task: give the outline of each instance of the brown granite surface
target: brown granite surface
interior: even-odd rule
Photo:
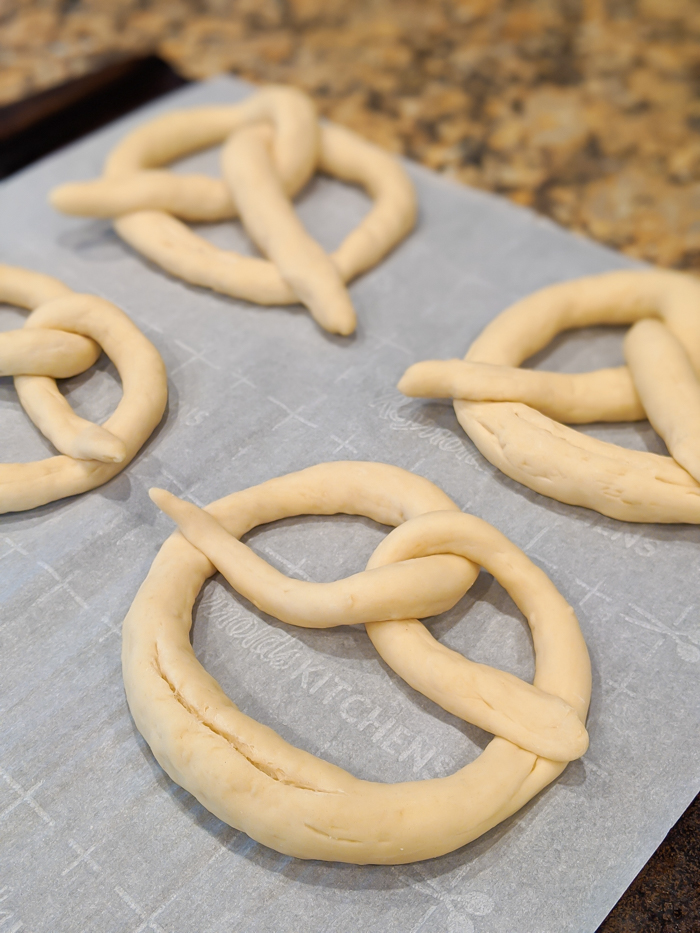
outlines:
[[[256,82],[287,81],[310,91],[324,114],[389,147],[470,184],[502,193],[604,243],[654,263],[700,272],[700,0],[301,0],[0,0],[0,105],[92,69],[122,53],[156,51],[187,77],[202,78],[230,70]]]

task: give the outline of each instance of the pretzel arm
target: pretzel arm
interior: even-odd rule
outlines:
[[[334,264],[322,248],[307,232],[298,218],[276,174],[268,146],[268,134],[257,128],[242,130],[231,137],[222,151],[222,167],[224,176],[232,191],[246,229],[252,238],[279,270],[281,276],[324,329],[345,335],[352,333],[356,325],[356,318],[348,293]]]
[[[75,334],[58,330],[32,331],[25,329],[0,333],[0,376],[37,375],[58,378],[68,378],[82,373],[95,363],[101,353],[101,348],[91,339]]]
[[[63,213],[76,216],[111,218],[139,210],[154,210],[167,211],[185,220],[204,222],[210,222],[234,218],[237,212],[227,187],[219,180],[200,175],[179,176],[167,171],[141,170],[131,175],[114,178],[101,178],[86,182],[65,184],[53,190],[48,197],[52,206]]]
[[[324,628],[384,619],[402,619],[414,613],[426,617],[451,609],[476,579],[472,564],[445,554],[436,561],[411,561],[405,565],[395,564],[373,571],[366,571],[336,582],[320,584],[291,579],[272,567],[244,544],[228,534],[215,518],[192,504],[181,500],[164,490],[152,489],[149,494],[156,505],[172,518],[188,541],[204,553],[235,589],[259,608],[282,621],[301,627]],[[440,574],[441,584],[435,596],[435,575]]]
[[[700,522],[700,484],[672,458],[623,448],[586,435],[558,423],[519,403],[484,403],[456,400],[454,404],[458,419],[476,446],[486,458],[508,476],[542,494],[553,496],[571,504],[594,508],[618,520],[636,522]]]
[[[321,132],[321,146],[320,169],[330,175],[364,187],[373,201],[372,207],[356,229],[351,232],[331,256],[344,281],[348,281],[375,265],[403,239],[414,227],[417,214],[417,205],[414,187],[406,171],[397,159],[350,130],[335,124],[323,124]]]
[[[32,309],[43,303],[56,298],[73,294],[72,290],[55,278],[41,273],[3,264],[0,264],[0,300],[9,304],[28,309]]]
[[[62,453],[79,460],[96,460],[107,463],[122,463],[126,456],[126,448],[123,441],[104,428],[78,416],[58,389],[53,379],[41,376],[17,376],[14,381],[20,402],[30,418],[45,437]]]
[[[196,285],[210,288],[222,294],[268,306],[296,304],[300,300],[272,263],[264,259],[240,255],[234,252],[220,249],[192,231],[177,219],[161,211],[140,211],[117,218],[114,222],[115,229],[121,238],[136,250],[174,276]]]
[[[700,381],[682,344],[662,322],[650,319],[636,323],[626,335],[624,349],[628,365],[650,422],[665,442],[673,458],[700,483]]]
[[[446,361],[422,361],[408,368],[398,384],[399,391],[410,397],[453,398],[474,401],[506,401],[521,402],[562,423],[589,423],[597,421],[644,420],[646,414],[625,367],[572,374],[531,370],[455,359]]]

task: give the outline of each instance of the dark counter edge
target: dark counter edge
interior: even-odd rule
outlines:
[[[0,178],[5,178],[34,162],[146,103],[188,83],[160,58],[152,55],[138,58],[118,58],[99,70],[42,92],[24,100],[0,108]]]
[[[99,70],[0,109],[0,178],[5,178],[32,163],[146,103],[188,83],[160,58],[152,56],[116,59]],[[595,933],[697,933],[700,929],[700,897],[698,893],[700,870],[700,799],[698,795]]]

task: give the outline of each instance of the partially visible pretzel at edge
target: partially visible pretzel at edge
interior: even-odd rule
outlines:
[[[162,418],[167,399],[167,380],[164,364],[157,350],[119,308],[98,296],[76,293],[56,279],[40,273],[0,264],[0,301],[32,310],[22,329],[0,333],[0,376],[13,376],[20,402],[34,424],[62,455],[30,463],[0,463],[0,513],[24,510],[92,489],[108,481],[131,461]],[[122,381],[123,398],[102,427],[77,416],[57,387],[55,379],[79,375],[95,363],[103,349],[114,363]]]
[[[544,573],[501,533],[481,519],[463,513],[449,497],[427,479],[383,463],[327,462],[242,490],[201,509],[162,490],[151,490],[151,497],[180,527],[162,547],[123,624],[122,664],[127,699],[137,727],[168,774],[222,820],[279,851],[293,856],[359,863],[402,863],[439,856],[471,841],[516,811],[560,774],[568,761],[583,755],[589,742],[585,724],[591,690],[590,661],[574,612]],[[279,735],[241,712],[197,661],[189,638],[193,604],[204,581],[218,569],[236,590],[260,609],[292,625],[317,628],[362,623],[382,658],[409,684],[448,711],[496,735],[483,754],[449,777],[393,784],[365,781],[284,741]],[[360,514],[396,528],[377,547],[365,571],[333,583],[317,584],[284,577],[238,539],[257,525],[296,515]],[[419,619],[451,609],[477,578],[480,564],[501,582],[530,623],[536,659],[532,686],[505,672],[475,663],[439,643]]]
[[[616,519],[631,522],[700,523],[700,282],[679,272],[657,271],[617,271],[553,285],[520,300],[495,318],[472,344],[464,360],[426,361],[411,365],[399,383],[399,390],[412,397],[453,398],[458,421],[484,456],[508,476],[542,494],[569,504],[585,506]],[[599,324],[632,325],[623,343],[627,366],[584,373],[569,374],[520,369],[520,364],[547,345],[560,331]],[[598,421],[633,421],[647,418],[668,447],[671,457],[628,449],[587,436],[560,423],[580,424]]]
[[[51,203],[64,213],[114,219],[115,229],[131,246],[175,276],[228,295],[266,305],[305,304],[319,325],[329,331],[346,335],[355,331],[356,317],[345,283],[375,265],[414,227],[416,213],[414,188],[398,160],[349,130],[333,124],[319,123],[312,100],[296,89],[270,85],[236,106],[208,106],[170,113],[145,124],[126,136],[108,157],[102,178],[91,182],[64,184],[51,193]],[[299,222],[290,200],[306,184],[316,169],[365,188],[375,202],[370,211],[330,257]],[[181,220],[207,222],[228,219],[238,215],[267,260],[219,249],[191,231]],[[225,142],[221,158],[224,180],[198,175],[175,175],[159,167],[195,151]]]

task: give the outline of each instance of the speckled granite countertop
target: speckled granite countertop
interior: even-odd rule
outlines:
[[[202,78],[229,70],[256,82],[285,81],[310,91],[324,114],[391,148],[470,184],[502,193],[600,241],[653,263],[700,272],[700,2],[691,0],[288,0],[0,0],[0,105],[94,68],[124,52],[156,51],[187,77]]]

